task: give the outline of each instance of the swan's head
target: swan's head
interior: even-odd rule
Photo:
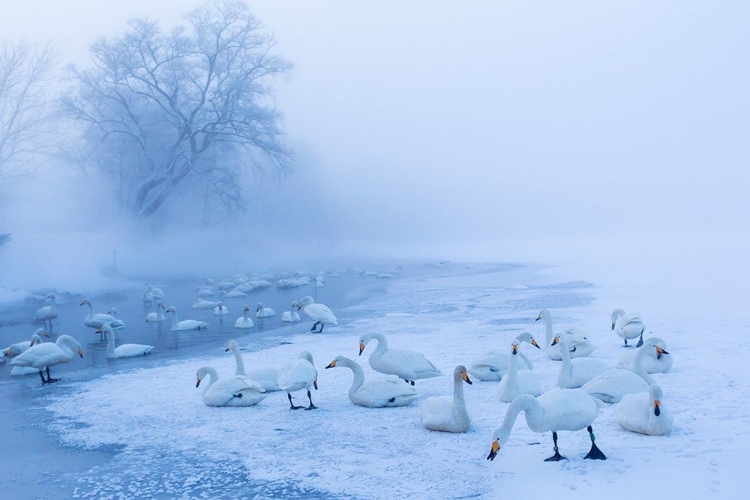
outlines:
[[[96,333],[103,334],[105,333],[109,334],[113,334],[113,331],[110,325],[106,324],[105,324],[98,329],[97,329]]]
[[[653,403],[654,411],[654,415],[658,417],[661,412],[660,407],[661,403],[661,399],[663,399],[663,392],[659,385],[655,384],[650,387],[649,392],[649,396]]]
[[[49,334],[45,329],[41,328],[40,328],[35,331],[34,335],[41,336],[49,337]]]
[[[37,344],[41,344],[42,343],[42,339],[36,334],[35,334],[31,336],[30,347],[33,346]]]
[[[513,355],[517,355],[518,353],[518,344],[519,343],[515,342],[511,344],[511,354]]]
[[[293,302],[291,306],[292,308],[297,310],[298,312],[302,307],[302,305],[298,302]]]
[[[371,336],[368,334],[361,336],[359,342],[359,355],[361,355],[364,350],[365,350],[366,346],[371,339]]]
[[[652,337],[644,340],[644,346],[653,346],[654,351],[649,351],[649,356],[654,357],[658,360],[664,355],[670,353],[664,349],[666,349],[666,342],[662,339],[658,337]]]
[[[507,442],[510,432],[509,428],[508,431],[502,427],[495,431],[492,438],[491,450],[488,456],[487,455],[487,460],[492,461],[497,455],[502,446]]]
[[[114,307],[112,307],[109,311],[108,309],[107,314],[114,315],[116,315],[118,312],[116,308]]]
[[[314,303],[314,299],[310,296],[304,296],[299,302],[300,307],[305,307]]]
[[[662,355],[669,354],[669,352],[667,351],[659,345],[655,345],[656,355],[657,359],[661,359]]]
[[[258,303],[256,306],[256,312],[258,312],[262,311],[263,307],[262,304]]]
[[[456,379],[460,379],[469,384],[470,385],[472,385],[472,382],[469,377],[466,368],[462,365],[460,365],[455,368],[454,372],[454,376]]]
[[[239,347],[238,343],[234,340],[230,340],[226,349],[225,348],[225,352],[227,352],[231,350],[239,349]]]
[[[619,317],[624,315],[625,313],[626,312],[622,309],[619,308],[614,310],[611,314],[611,329],[614,330],[615,328],[616,322]]]
[[[326,369],[337,367],[343,360],[348,359],[343,356],[339,355],[328,364],[325,368]]]
[[[56,297],[54,293],[49,293],[46,297],[46,299],[50,300],[54,300]]]
[[[535,320],[536,321],[538,321],[542,319],[551,318],[551,316],[548,310],[547,309],[543,309],[539,314]]]
[[[174,308],[173,306],[169,308],[164,312],[171,313],[169,312],[173,313],[176,312],[175,306]]]
[[[204,367],[199,369],[196,373],[196,386],[194,387],[198,388],[203,378],[208,374],[208,370]]]
[[[557,334],[553,339],[550,345],[553,346],[558,344],[559,342],[560,344],[560,338]]]
[[[304,359],[314,365],[312,354],[309,351],[305,350],[300,353],[298,357],[300,359]]]
[[[245,312],[249,312],[250,310],[249,306],[245,305],[243,307],[243,311]]]
[[[520,342],[526,342],[531,344],[539,349],[541,349],[537,342],[536,341],[533,337],[531,333],[527,332],[523,332],[516,337],[516,340]]]
[[[85,299],[82,299],[79,305],[80,306],[82,306],[86,304],[90,304],[90,300],[87,298],[83,298]]]
[[[165,307],[162,301],[158,301],[157,306],[163,308],[161,309],[165,309]]]

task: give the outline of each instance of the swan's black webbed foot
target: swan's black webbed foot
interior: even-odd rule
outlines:
[[[318,327],[319,322],[315,322],[317,323],[314,323],[310,330],[311,332],[315,332],[316,330],[317,325]]]
[[[606,460],[606,457],[596,445],[595,442],[595,435],[594,437],[592,426],[588,426],[587,431],[589,432],[592,446],[588,454],[583,458],[587,459],[602,460]]]
[[[390,403],[394,403],[395,401],[395,397],[393,397],[388,400]]]
[[[545,462],[549,462],[556,461],[566,460],[566,458],[559,454],[559,450],[555,449],[555,454],[551,457],[545,459]]]
[[[624,347],[628,347],[628,344],[627,339],[624,339]]]
[[[310,403],[310,405],[304,410],[310,410],[317,409],[317,408],[313,403],[311,399],[311,394],[309,390],[308,389],[307,393]]]
[[[292,401],[292,397],[290,393],[288,393],[288,397],[290,404],[291,410],[297,410],[303,408],[302,406],[295,406]]]
[[[413,387],[415,385],[415,381],[410,381],[410,383]]]
[[[323,330],[324,326],[325,325],[321,323],[320,327],[320,331],[319,329],[316,333],[321,333]]]

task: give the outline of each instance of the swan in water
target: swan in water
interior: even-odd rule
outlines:
[[[44,329],[40,328],[33,334],[30,341],[25,341],[20,343],[14,344],[2,352],[0,352],[0,356],[5,356],[9,349],[17,353],[12,355],[16,355],[26,351],[30,346],[41,344],[43,341],[40,335],[49,336]],[[33,375],[37,373],[37,368],[16,366],[11,369],[10,374],[12,376],[18,376]],[[0,362],[4,361],[6,359],[2,358]],[[18,351],[18,347],[20,347],[21,351]]]
[[[199,330],[208,328],[208,323],[200,321],[194,320],[188,320],[178,321],[177,311],[175,307],[171,307],[165,312],[173,314],[171,329],[172,331],[176,331]]]
[[[202,299],[198,299],[192,306],[193,309],[209,309],[217,307],[220,303],[216,301],[209,301]]]
[[[243,375],[261,384],[267,392],[279,391],[278,380],[278,369],[272,368],[262,368],[245,371],[244,362],[241,355],[238,343],[234,340],[230,340],[224,352],[232,351],[235,357],[236,365],[235,375]]]
[[[243,376],[236,375],[222,379],[220,379],[215,369],[211,367],[202,367],[196,372],[197,377],[196,388],[198,388],[205,376],[209,375],[209,381],[204,390],[201,398],[206,406],[252,406],[256,405],[266,397],[265,391],[261,385],[254,381]]]
[[[198,287],[200,288],[196,288],[196,292],[199,298],[203,298],[210,297],[214,295],[214,293],[210,288],[206,287]]]
[[[544,461],[557,461],[565,459],[559,452],[557,431],[575,431],[587,429],[591,442],[591,448],[585,459],[607,459],[595,444],[595,437],[591,425],[598,415],[599,411],[598,406],[594,399],[581,389],[566,389],[554,388],[536,398],[529,395],[518,395],[509,406],[501,427],[493,433],[491,449],[487,459],[493,461],[499,450],[507,441],[519,412],[524,411],[527,424],[529,429],[537,433],[552,432],[555,454]]]
[[[519,363],[519,345],[518,341],[514,341],[511,345],[511,353],[508,371],[501,381],[499,389],[501,401],[509,403],[519,394],[528,394],[536,397],[542,393],[541,384],[537,375],[533,370],[519,371],[518,367]]]
[[[315,303],[313,298],[310,296],[306,296],[301,299],[297,305],[297,309],[302,311],[311,319],[315,322],[310,330],[313,332],[318,333],[322,332],[325,325],[330,324],[337,325],[337,319],[330,309],[326,305],[319,303]],[[317,325],[320,325],[320,330],[316,330]]]
[[[618,423],[627,430],[638,433],[658,436],[671,434],[673,419],[670,411],[663,405],[663,390],[655,384],[650,387],[648,394],[644,393],[630,394],[625,395],[616,407],[616,418]]]
[[[504,349],[489,351],[476,360],[469,366],[468,371],[472,376],[479,380],[486,381],[498,381],[502,379],[507,372],[511,358],[510,351]],[[533,363],[519,350],[519,354],[518,366],[519,370],[533,370]],[[538,348],[541,348],[531,334],[527,332],[523,332],[514,338],[519,342],[527,342]]]
[[[76,353],[83,359],[83,354],[80,344],[72,337],[68,335],[61,335],[55,343],[47,343],[35,344],[14,359],[10,364],[14,366],[23,367],[29,367],[37,369],[44,384],[59,381],[59,379],[52,379],[50,375],[50,367],[58,364],[70,362]],[[43,372],[46,368],[47,377],[45,380]]]
[[[639,338],[636,348],[643,346],[643,334],[645,330],[645,326],[639,314],[635,313],[627,313],[622,309],[617,308],[613,311],[611,315],[612,324],[611,329],[616,332],[618,336],[624,340],[624,346],[627,347],[629,339]]]
[[[254,324],[253,320],[248,317],[249,308],[246,304],[243,308],[243,316],[238,318],[235,323],[235,328],[246,329],[253,328]]]
[[[584,357],[588,356],[595,350],[595,346],[584,336],[578,334],[571,330],[569,330],[562,334],[565,335],[571,358]],[[550,359],[560,361],[562,357],[559,347],[551,345],[553,334],[553,329],[551,315],[547,309],[542,309],[535,321],[544,320],[545,324],[545,351]]]
[[[41,321],[46,329],[48,325],[50,333],[52,329],[52,319],[58,318],[58,314],[56,310],[56,298],[55,294],[51,293],[46,296],[46,305],[36,311],[34,318],[36,322]]]
[[[290,310],[282,313],[281,322],[299,322],[301,319],[297,311],[299,308],[299,304],[295,302],[296,303],[292,303]]]
[[[155,300],[163,300],[164,298],[164,293],[162,289],[153,287],[149,284],[146,288],[146,292],[150,294],[153,298]]]
[[[84,298],[80,303],[80,307],[87,304],[89,311],[84,320],[84,325],[88,327],[98,329],[106,324],[114,328],[120,328],[125,326],[123,321],[116,318],[109,314],[95,314],[92,303],[88,298]]]
[[[287,392],[290,405],[293,411],[304,407],[300,406],[294,406],[291,393],[304,389],[306,389],[308,398],[310,403],[306,410],[310,410],[318,408],[313,403],[311,397],[310,386],[318,390],[317,377],[318,376],[317,369],[314,367],[312,355],[309,351],[303,351],[297,359],[284,363],[279,370],[278,375],[278,384],[280,389]]]
[[[214,315],[221,316],[227,315],[229,311],[227,307],[222,304],[222,302],[219,302],[217,306],[214,308],[213,313]]]
[[[458,433],[465,433],[469,428],[471,419],[467,412],[464,398],[463,383],[472,384],[465,367],[459,364],[454,371],[454,393],[452,398],[448,396],[430,397],[421,403],[419,409],[420,418],[424,426],[428,429],[439,431]]]
[[[256,318],[263,318],[275,316],[275,311],[272,309],[263,307],[262,304],[258,303],[256,307]]]
[[[407,406],[418,397],[415,389],[411,386],[400,382],[397,378],[385,377],[379,377],[365,381],[365,375],[360,365],[347,357],[340,355],[324,368],[328,369],[341,366],[352,370],[354,376],[348,395],[351,402],[356,405],[373,408]]]
[[[565,335],[556,335],[551,345],[555,345],[560,344],[560,350],[562,357],[562,362],[558,376],[558,380],[557,385],[562,388],[579,388],[592,379],[611,369],[608,364],[602,360],[588,357],[571,359],[566,341]]]
[[[103,325],[100,329],[99,333],[103,333],[107,334],[108,343],[107,350],[107,357],[108,359],[140,356],[148,354],[155,348],[153,346],[140,344],[125,344],[115,347],[114,333],[112,329],[109,325]]]
[[[148,322],[158,322],[165,321],[167,316],[162,312],[165,308],[164,303],[160,300],[154,304],[154,311],[147,314],[145,321]]]
[[[221,298],[243,298],[247,296],[247,294],[243,292],[235,290],[233,290],[228,292],[226,291],[222,291],[220,295]]]
[[[415,351],[402,349],[389,349],[385,336],[379,333],[371,333],[360,336],[359,351],[360,356],[369,342],[373,339],[378,340],[378,346],[369,358],[369,363],[372,369],[381,373],[397,376],[414,385],[415,380],[419,379],[435,377],[441,374],[440,370],[436,367],[421,354]]]
[[[665,341],[658,337],[651,337],[644,342],[649,343],[653,343],[662,348],[661,352],[652,350],[647,350],[647,355],[644,359],[644,368],[647,373],[665,373],[673,366],[673,358],[671,354],[665,350],[667,346]],[[621,356],[617,363],[616,367],[635,370],[635,361],[638,350],[627,352]]]
[[[49,334],[42,328],[40,328],[35,331],[30,340],[14,343],[2,350],[4,356],[10,357],[19,355],[29,349],[33,345],[42,343],[41,336],[49,337]]]
[[[606,371],[585,384],[581,387],[590,395],[607,403],[619,402],[625,394],[647,392],[655,382],[646,372],[644,366],[644,360],[650,349],[658,354],[669,354],[655,342],[648,342],[638,349],[633,370],[617,368]]]

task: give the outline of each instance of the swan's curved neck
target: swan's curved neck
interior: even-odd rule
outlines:
[[[566,341],[564,339],[562,333],[559,336],[559,344],[561,352],[562,360],[562,365],[561,370],[565,370],[569,372],[572,366],[570,354]]]
[[[537,400],[532,395],[524,394],[516,397],[511,403],[508,409],[499,432],[499,440],[501,446],[506,443],[513,427],[518,414],[522,411],[526,411],[526,418],[527,422],[531,419],[531,421],[542,418],[542,410]]]
[[[179,323],[177,314],[176,310],[173,310],[172,313],[172,327],[176,329],[178,327],[178,323]]]
[[[548,312],[542,315],[542,318],[545,323],[545,343],[548,349],[552,341],[553,333],[553,328],[551,316]]]
[[[353,373],[353,379],[352,384],[349,390],[349,397],[351,398],[356,395],[357,391],[361,388],[365,380],[364,372],[363,371],[359,364],[349,359],[345,359],[341,364],[351,369]]]
[[[466,412],[465,407],[464,390],[463,386],[464,382],[460,376],[454,376],[454,406],[454,416],[457,411],[462,414]]]
[[[378,356],[383,354],[388,348],[388,344],[386,338],[381,334],[377,333],[373,333],[369,335],[374,339],[378,340],[378,346],[373,353],[372,356]]]
[[[648,349],[652,347],[644,345],[637,352],[634,364],[634,372],[641,376],[649,385],[656,384],[652,377],[648,374],[644,366],[645,358],[648,354]]]
[[[113,330],[112,332],[111,329],[105,329],[104,331],[107,335],[108,339],[107,350],[107,355],[111,357],[115,356],[115,343]]]
[[[218,374],[215,369],[211,368],[207,368],[206,371],[209,377],[209,380],[205,387],[204,391],[204,395],[215,381],[216,382],[219,378]]]
[[[89,314],[86,316],[89,318],[93,317],[94,313],[93,307],[91,303],[88,301],[87,300],[86,305],[88,306]]]
[[[504,378],[507,377],[507,381],[505,383],[505,389],[509,391],[515,386],[517,378],[518,366],[518,355],[511,354],[509,363],[509,367],[507,372]]]
[[[244,362],[239,349],[238,345],[232,345],[232,350],[235,357],[236,363],[236,368],[235,375],[245,375],[245,371]]]
[[[529,370],[533,370],[533,364],[532,362],[523,352],[519,351],[518,354],[524,361],[526,364]]]
[[[244,320],[247,320],[248,318],[249,311],[243,309],[243,316]]]

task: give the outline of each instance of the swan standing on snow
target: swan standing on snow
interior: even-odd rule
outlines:
[[[570,330],[562,334],[565,335],[571,358],[584,357],[589,356],[596,348],[586,337],[579,335]],[[553,334],[553,329],[551,315],[547,309],[543,309],[535,320],[543,319],[545,323],[545,351],[550,359],[559,361],[563,359],[560,352],[560,348],[551,345]]]
[[[441,374],[440,370],[436,367],[421,354],[415,351],[402,349],[389,349],[385,336],[379,333],[372,333],[361,336],[359,343],[359,352],[360,356],[369,342],[373,339],[378,340],[378,346],[369,358],[369,363],[372,369],[384,374],[395,375],[409,383],[413,386],[417,379],[436,377]]]
[[[469,373],[478,380],[487,381],[499,381],[504,377],[508,370],[511,356],[509,350],[494,350],[486,353],[475,361],[468,369]],[[515,340],[519,342],[527,342],[539,349],[541,348],[531,334],[526,331],[516,336]],[[520,356],[518,363],[519,370],[532,370],[533,366],[532,362],[523,353],[519,351],[518,355]]]
[[[304,407],[300,406],[294,406],[291,393],[304,389],[307,389],[307,394],[310,404],[305,410],[310,410],[318,408],[312,402],[311,397],[310,386],[318,390],[317,379],[318,373],[316,368],[314,367],[312,355],[309,351],[303,351],[298,358],[283,364],[278,373],[278,384],[280,389],[287,392],[290,405],[293,411]]]
[[[360,365],[347,357],[340,355],[324,368],[328,369],[341,366],[352,370],[354,376],[348,395],[351,402],[356,405],[373,408],[407,406],[418,396],[413,386],[402,384],[397,378],[380,377],[365,381],[365,375]]]
[[[542,393],[540,381],[536,373],[531,370],[519,371],[518,367],[519,363],[519,345],[518,341],[514,341],[511,345],[511,353],[508,371],[501,381],[499,389],[501,401],[509,403],[518,395],[523,394],[528,394],[536,397]]]
[[[85,298],[80,302],[80,306],[87,305],[89,310],[88,314],[84,319],[84,325],[91,328],[99,329],[105,324],[110,326],[113,328],[120,328],[125,326],[123,321],[116,318],[109,314],[95,314],[91,301],[87,298]]]
[[[622,309],[617,308],[613,311],[611,315],[612,324],[611,329],[616,332],[618,336],[624,340],[624,346],[628,347],[628,339],[632,339],[639,338],[636,348],[643,346],[643,334],[645,330],[645,326],[639,314],[635,313],[627,313]]]
[[[246,329],[253,328],[254,324],[253,320],[248,317],[249,308],[246,304],[243,308],[243,316],[237,319],[235,323],[235,328]]]
[[[673,366],[673,358],[671,354],[665,350],[667,347],[665,341],[658,337],[651,337],[644,342],[649,343],[653,343],[660,347],[661,351],[647,350],[647,356],[643,359],[645,369],[647,373],[665,373]],[[635,370],[635,361],[638,350],[627,352],[618,360],[616,367],[623,368],[631,370]]]
[[[259,302],[256,306],[256,318],[262,318],[271,317],[275,316],[275,312],[273,309],[264,307]]]
[[[595,444],[595,438],[591,424],[596,418],[599,412],[597,402],[581,389],[563,389],[555,388],[543,394],[537,398],[529,395],[520,395],[515,398],[509,407],[501,427],[496,430],[493,435],[491,449],[487,459],[493,461],[499,450],[507,441],[519,412],[524,411],[527,424],[532,431],[539,433],[552,432],[555,454],[544,461],[557,461],[565,459],[559,452],[557,444],[558,439],[557,431],[577,431],[586,428],[591,440],[591,448],[585,458],[606,460],[605,456]]]
[[[602,360],[594,358],[581,358],[571,359],[564,335],[556,335],[553,340],[552,345],[560,344],[560,350],[562,357],[562,362],[558,376],[558,380],[557,385],[562,388],[578,388],[594,378],[610,369],[609,365]]]
[[[330,309],[323,304],[314,302],[314,299],[310,296],[306,296],[301,299],[297,305],[297,310],[301,309],[307,316],[315,322],[311,329],[312,332],[318,333],[322,332],[325,325],[330,324],[337,325],[337,319]],[[320,330],[316,331],[317,325],[320,325]]]
[[[160,300],[154,304],[154,312],[148,313],[145,319],[146,322],[161,322],[166,320],[166,315],[162,312],[165,308],[163,302]]]
[[[114,332],[109,325],[104,325],[99,329],[101,333],[106,333],[108,338],[107,355],[107,359],[141,356],[150,353],[154,348],[154,346],[138,344],[123,344],[115,348]]]
[[[221,316],[228,314],[228,308],[221,303],[223,302],[219,302],[217,306],[214,308],[213,313],[214,315]]]
[[[290,310],[282,313],[281,322],[299,322],[301,319],[297,311],[299,308],[299,304],[295,302],[296,303],[292,303]]]
[[[216,301],[209,301],[202,299],[198,299],[192,306],[193,309],[209,309],[217,307],[220,303]]]
[[[629,394],[623,397],[616,407],[616,419],[622,427],[633,432],[656,436],[667,435],[671,432],[673,419],[671,413],[662,403],[663,395],[662,389],[654,383],[650,388],[648,393]]]
[[[235,357],[236,365],[236,369],[235,374],[245,376],[257,382],[262,385],[266,392],[270,392],[279,391],[278,380],[278,369],[270,368],[262,368],[245,371],[244,362],[241,355],[238,343],[234,340],[230,340],[224,352],[232,351]]]
[[[471,420],[466,409],[463,388],[463,383],[472,384],[464,366],[460,365],[454,369],[454,394],[452,398],[448,396],[431,397],[422,402],[419,408],[420,418],[425,427],[432,430],[457,433],[465,433],[469,428]]]
[[[208,323],[200,321],[194,320],[188,320],[178,321],[177,311],[175,307],[171,307],[165,312],[173,314],[171,329],[172,331],[176,331],[199,330],[208,328]]]
[[[228,378],[220,379],[215,369],[211,367],[202,367],[196,372],[197,377],[196,388],[199,387],[203,379],[207,374],[209,377],[209,381],[204,390],[201,398],[206,406],[253,406],[257,404],[265,398],[265,391],[261,385],[256,382],[245,377],[236,375]]]
[[[2,350],[4,355],[8,357],[19,355],[29,349],[33,345],[42,343],[41,336],[49,337],[49,334],[42,328],[40,328],[35,331],[30,340],[14,343]]]
[[[70,362],[76,353],[83,359],[83,355],[80,344],[72,337],[68,335],[61,335],[55,343],[47,343],[35,344],[14,359],[10,364],[14,366],[23,367],[31,367],[37,369],[44,384],[59,381],[59,379],[52,379],[50,375],[50,367],[58,364]],[[46,369],[47,379],[44,378],[43,370]]]
[[[655,382],[646,372],[644,368],[644,359],[650,349],[658,354],[669,354],[654,342],[648,342],[638,349],[633,371],[619,368],[609,370],[601,374],[585,384],[582,388],[590,395],[607,403],[619,402],[627,394],[643,392],[647,392]]]
[[[34,317],[36,321],[42,321],[45,328],[49,325],[48,329],[51,333],[52,329],[52,319],[58,318],[58,314],[56,310],[56,298],[55,294],[51,293],[46,296],[47,303],[48,304],[37,310]]]

